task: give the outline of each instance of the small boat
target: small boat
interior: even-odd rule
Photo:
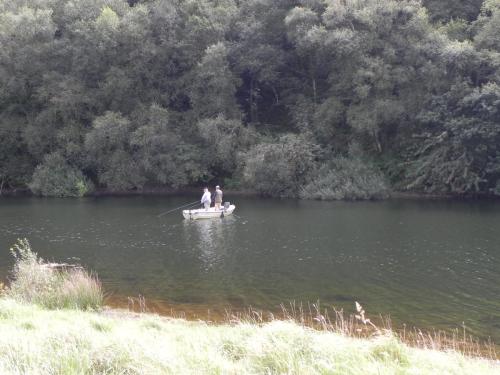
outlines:
[[[219,218],[223,218],[224,216],[228,216],[232,214],[235,209],[235,205],[231,204],[230,205],[226,205],[220,209],[216,209],[212,207],[208,209],[197,209],[183,210],[182,212],[185,219],[190,220],[204,219]]]

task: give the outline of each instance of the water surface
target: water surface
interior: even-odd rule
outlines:
[[[281,303],[321,301],[324,306],[335,305],[352,313],[354,300],[361,301],[369,315],[390,315],[394,323],[427,328],[453,329],[465,325],[474,335],[500,342],[500,202],[402,201],[350,203],[342,202],[314,202],[233,197],[237,207],[236,216],[206,221],[188,222],[177,212],[158,218],[156,214],[197,199],[193,197],[121,197],[115,198],[57,199],[9,198],[0,199],[0,278],[6,278],[13,260],[7,249],[20,237],[27,237],[41,256],[49,260],[77,262],[97,272],[112,303],[127,304],[127,296],[143,295],[152,309],[182,311],[202,317],[248,306],[276,312]]]

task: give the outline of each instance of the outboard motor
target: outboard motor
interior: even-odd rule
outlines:
[[[230,206],[230,202],[224,202],[224,210],[227,210]]]

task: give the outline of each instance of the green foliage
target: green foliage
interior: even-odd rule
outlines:
[[[225,115],[229,117],[238,117],[239,111],[235,95],[239,80],[231,71],[227,60],[229,51],[223,43],[218,43],[207,47],[204,55],[201,61],[194,70],[195,77],[190,96],[193,107],[198,117],[213,117],[219,115]]]
[[[96,22],[97,26],[102,28],[107,29],[110,31],[116,30],[119,26],[120,20],[118,16],[115,11],[108,6],[105,6],[102,10],[100,15],[97,17]]]
[[[461,19],[456,19],[451,20],[440,28],[440,31],[444,32],[451,40],[466,41],[464,40],[470,39],[470,31],[471,27],[469,23]]]
[[[33,193],[44,196],[57,197],[82,197],[93,189],[92,183],[83,175],[81,171],[68,164],[62,156],[56,152],[45,156],[43,163],[36,168],[31,182],[29,186]]]
[[[244,162],[243,171],[243,180],[250,187],[255,189],[263,195],[285,197],[294,197],[298,194],[300,187],[305,181],[307,174],[314,164],[315,145],[303,137],[289,134],[279,138],[277,141],[260,143],[249,150],[243,157]]]
[[[136,173],[142,173],[147,180],[175,187],[181,187],[197,181],[204,172],[201,161],[201,155],[194,148],[184,141],[172,122],[169,112],[154,103],[148,110],[137,112],[137,122],[141,124],[130,136],[130,145],[139,169]]]
[[[472,21],[476,19],[479,13],[484,0],[424,0],[423,3],[428,9],[432,20],[437,22],[448,21],[452,19],[463,19],[468,21]]]
[[[253,131],[244,125],[238,120],[230,120],[220,115],[214,118],[208,118],[201,120],[198,124],[198,131],[205,144],[206,155],[205,157],[210,167],[218,176],[230,175],[235,172],[236,166],[236,160],[235,155],[240,151],[245,150],[256,141],[256,137]]]
[[[57,270],[52,265],[45,262],[32,250],[28,241],[24,239],[18,241],[10,250],[16,261],[13,273],[13,279],[6,292],[7,296],[22,302],[34,303],[51,309],[72,308],[86,310],[90,309],[94,310],[101,308],[103,301],[103,294],[100,284],[97,279],[89,275],[81,269],[77,268],[65,270]]]
[[[500,37],[498,34],[498,29],[500,26],[500,1],[496,0],[486,0],[484,3],[480,17],[477,22],[478,30],[475,39],[476,44],[481,48],[492,50],[500,53]]]
[[[107,112],[103,115],[96,118],[93,123],[93,129],[86,135],[85,144],[85,149],[87,150],[90,165],[96,169],[99,183],[104,185],[113,190],[123,190],[141,187],[144,182],[144,176],[141,174],[138,163],[133,159],[128,139],[131,126],[129,120],[118,113],[112,112]]]
[[[445,95],[432,99],[431,111],[423,113],[421,119],[427,131],[420,136],[420,142],[416,143],[415,151],[410,157],[407,179],[409,183],[407,188],[423,190],[429,192],[464,194],[478,194],[482,192],[494,192],[500,178],[500,166],[499,162],[500,148],[500,86],[495,83],[491,83],[479,88],[472,88],[465,84],[455,86]]]
[[[6,187],[13,187],[26,185],[30,181],[34,168],[32,157],[23,147],[22,136],[22,130],[25,123],[20,116],[10,117],[6,117],[0,120],[0,139],[2,147],[0,147],[0,191]]]
[[[317,170],[310,174],[309,182],[301,188],[300,196],[305,199],[332,200],[356,200],[383,199],[389,197],[389,190],[384,177],[381,172],[370,162],[365,160],[356,147],[351,147],[351,151],[348,156],[339,156],[334,158],[327,164],[322,166]]]
[[[314,164],[314,170],[351,170],[351,175],[359,174],[362,163],[371,171],[370,159],[388,171],[395,188],[422,192],[494,194],[500,162],[496,147],[496,85],[500,85],[500,4],[498,0],[453,1],[449,0],[334,0],[328,1],[248,0],[131,1],[121,0],[39,0],[35,2],[0,0],[0,189],[31,186],[39,195],[82,195],[91,181],[98,187],[122,191],[152,185],[179,187],[226,179],[240,181],[267,195],[297,196],[305,180],[295,154],[282,134],[294,133],[314,156],[305,156],[307,167]],[[357,160],[339,159],[355,141],[367,157]],[[297,155],[309,155],[300,145]]]

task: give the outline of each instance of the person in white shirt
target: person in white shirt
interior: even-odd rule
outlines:
[[[211,195],[208,189],[209,188],[204,188],[204,193],[201,199],[201,203],[204,207],[206,211],[207,210],[210,208],[211,202]]]

